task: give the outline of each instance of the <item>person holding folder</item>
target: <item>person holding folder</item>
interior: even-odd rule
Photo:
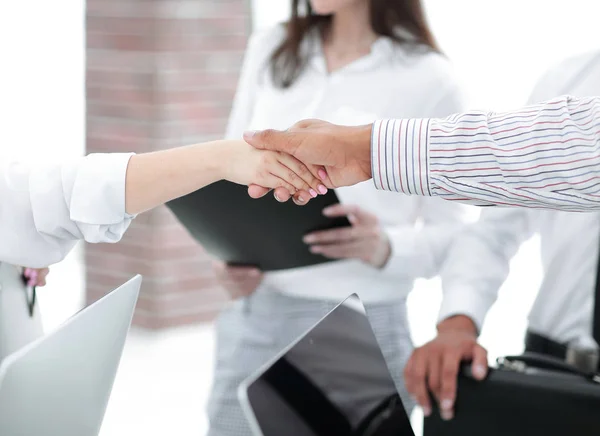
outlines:
[[[240,140],[214,142],[137,155],[129,153],[93,154],[68,162],[33,165],[16,162],[6,163],[0,177],[0,197],[2,201],[0,216],[0,261],[33,268],[44,268],[63,259],[79,239],[94,243],[119,241],[135,215],[222,179],[267,190],[277,188],[280,196],[293,194],[298,198],[307,199],[327,190],[314,175],[317,171],[316,167],[305,165],[285,153],[259,151]]]
[[[222,284],[238,300],[221,314],[217,323],[217,346],[215,376],[208,408],[211,436],[242,436],[251,434],[236,395],[238,384],[351,293],[358,293],[364,303],[378,339],[408,409],[415,403],[406,394],[401,376],[403,367],[412,347],[406,316],[406,299],[416,277],[435,277],[444,258],[448,245],[465,218],[465,206],[436,199],[398,198],[389,193],[377,192],[369,182],[335,191],[342,203],[322,210],[326,216],[348,216],[352,226],[305,235],[304,242],[311,251],[339,261],[307,267],[264,273],[254,268],[217,263],[215,267]],[[227,131],[227,138],[239,138],[247,128],[285,128],[302,117],[317,116],[340,123],[363,123],[398,113],[416,117],[448,115],[464,108],[460,91],[448,60],[440,54],[430,32],[419,0],[312,0],[292,2],[292,17],[289,22],[254,34],[250,39]],[[361,352],[361,344],[350,333],[330,338]],[[356,373],[354,379],[363,380],[369,375]],[[358,391],[368,397],[369,385]]]

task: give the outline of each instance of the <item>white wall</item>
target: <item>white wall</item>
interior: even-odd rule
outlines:
[[[84,62],[85,44],[84,19],[84,0],[52,1],[43,0],[13,1],[0,1],[0,154],[3,160],[9,156],[35,160],[61,159],[82,154],[84,150],[85,115],[84,86],[85,66]],[[45,324],[51,328],[77,309],[81,303],[83,274],[80,252],[75,252],[67,261],[53,268],[49,280],[49,287],[40,292],[40,302],[42,306]]]

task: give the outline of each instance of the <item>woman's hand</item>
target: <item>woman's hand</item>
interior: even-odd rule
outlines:
[[[231,266],[219,261],[214,261],[213,268],[219,282],[226,290],[232,299],[237,299],[251,295],[257,289],[263,278],[263,274],[259,269],[252,267],[245,267]]]
[[[275,191],[275,197],[284,202],[292,194],[298,204],[306,204],[310,199],[327,192],[325,185],[317,178],[320,167],[312,165],[307,166],[295,158],[285,153],[259,150],[254,148],[242,141],[224,141],[224,155],[221,161],[226,165],[223,175],[224,179],[243,185],[255,185],[269,189],[280,188]],[[263,189],[262,194],[268,192]]]
[[[352,225],[348,227],[312,232],[304,237],[304,242],[311,245],[310,251],[331,258],[339,259],[343,258],[352,259],[358,259],[376,268],[382,268],[387,262],[391,253],[391,248],[387,235],[380,226],[377,217],[355,205],[347,205],[337,204],[323,210],[323,214],[329,217],[336,217],[347,216]]]
[[[23,274],[27,281],[27,286],[32,286],[41,287],[46,285],[46,278],[49,272],[49,268],[41,268],[37,269],[29,268],[25,268]]]

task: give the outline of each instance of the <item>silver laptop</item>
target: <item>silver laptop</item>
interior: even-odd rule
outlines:
[[[99,432],[120,360],[138,296],[142,278],[138,275],[93,304],[76,314],[55,331],[39,339],[4,359],[0,367],[0,436],[96,436]]]
[[[360,300],[354,294],[330,312],[305,334],[285,349],[239,386],[238,395],[243,409],[255,436],[359,436],[377,436],[382,435],[415,436],[389,370]]]

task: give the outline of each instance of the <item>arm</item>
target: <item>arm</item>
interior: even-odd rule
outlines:
[[[457,235],[445,261],[441,273],[443,292],[443,298],[439,315],[439,322],[456,315],[465,315],[472,319],[478,331],[482,326],[487,313],[497,298],[499,290],[509,274],[510,261],[522,243],[533,234],[530,222],[530,211],[514,208],[503,208],[501,209],[484,209],[478,222],[465,226],[463,231]]]
[[[391,256],[384,270],[392,274],[400,273],[404,275],[408,273],[413,277],[432,278],[438,274],[454,237],[466,222],[468,206],[452,202],[446,202],[431,198],[421,198],[419,216],[422,222],[422,226],[390,226],[386,228],[391,247]],[[433,117],[445,117],[451,114],[459,112],[464,109],[465,105],[463,92],[456,80],[452,75],[446,73],[439,81],[440,87],[445,86],[447,90],[426,113]]]
[[[325,166],[324,179],[330,187],[348,186],[372,178],[377,188],[413,195],[435,196],[480,205],[511,205],[534,208],[553,208],[572,211],[600,210],[600,201],[598,197],[600,174],[600,98],[581,98],[562,97],[539,105],[503,114],[476,112],[457,115],[444,119],[417,119],[377,121],[373,125],[346,127],[315,120],[302,121],[285,131],[269,130],[245,133],[244,139],[256,148],[288,152],[305,163]]]
[[[502,114],[474,112],[457,115],[445,119],[399,120],[378,121],[372,127],[372,175],[377,188],[401,192],[412,195],[439,196],[446,199],[470,202],[480,205],[499,205],[555,208],[577,211],[600,208],[597,193],[600,176],[600,116],[600,98],[577,99],[569,97],[562,97],[545,103]]]
[[[256,150],[241,141],[215,141],[215,142],[132,156],[131,154],[94,154],[68,163],[46,164],[34,168],[18,163],[8,164],[0,176],[0,197],[2,201],[0,213],[0,261],[31,267],[44,267],[62,260],[79,239],[91,242],[118,242],[128,227],[134,215],[222,179],[245,185],[253,183],[268,188],[282,187],[291,192],[302,190],[300,194],[311,189],[319,191],[319,183],[305,166],[289,156],[277,153],[265,153]]]
[[[450,247],[456,235],[465,224],[466,218],[467,206],[455,203],[442,201],[432,198],[424,198],[420,206],[421,225],[415,226],[402,225],[398,226],[389,226],[385,228],[387,234],[389,238],[391,249],[391,254],[387,263],[383,269],[384,272],[395,275],[401,275],[414,277],[431,278],[439,274],[442,265]]]
[[[519,209],[485,209],[478,222],[468,226],[457,235],[442,270],[443,301],[440,311],[437,338],[414,351],[405,370],[407,389],[413,393],[426,411],[431,411],[428,390],[432,392],[440,404],[443,418],[450,419],[453,415],[453,408],[456,395],[456,381],[461,361],[472,361],[474,375],[480,379],[484,378],[487,371],[486,351],[477,344],[477,337],[487,313],[497,297],[498,291],[508,274],[510,261],[520,246],[531,234],[529,223],[529,212]]]

